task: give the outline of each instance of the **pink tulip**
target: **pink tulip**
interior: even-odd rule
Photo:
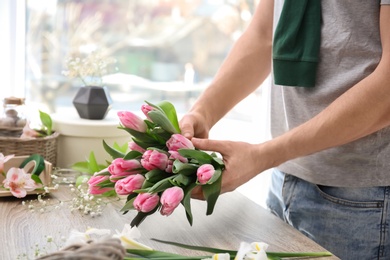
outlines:
[[[138,194],[133,203],[134,208],[138,211],[146,213],[151,211],[152,210],[158,205],[159,201],[159,197],[157,194],[145,193],[140,193],[142,194]]]
[[[8,170],[8,171],[6,175],[6,179],[4,179],[3,184],[4,184],[4,188],[9,189],[13,196],[17,197],[18,198],[22,198],[26,196],[27,195],[27,191],[32,191],[39,187],[31,177],[31,174],[26,173],[23,169],[13,167]]]
[[[167,166],[168,162],[168,155],[164,153],[162,153],[156,150],[147,150],[142,156],[141,163],[144,168],[148,170],[158,169],[165,170]]]
[[[170,154],[166,169],[165,170],[166,172],[171,173],[172,173],[173,162],[177,159],[183,163],[187,163],[188,161],[188,159],[180,155],[179,152],[175,151],[168,151]]]
[[[144,176],[140,174],[134,174],[136,175],[131,175],[123,179],[118,180],[115,184],[115,190],[118,195],[128,195],[132,193],[133,191],[141,188],[145,180]]]
[[[176,187],[172,187],[165,190],[162,195],[160,201],[162,205],[161,211],[160,212],[162,215],[169,216],[176,208],[180,203],[182,200],[184,196],[184,190],[179,187],[174,186]]]
[[[143,170],[141,164],[138,160],[134,159],[129,160],[125,160],[122,158],[118,158],[114,160],[113,159],[112,163],[108,167],[108,171],[109,171],[111,175],[110,180],[112,181],[116,181],[121,178],[134,174],[139,173]]]
[[[147,104],[145,104],[141,106],[141,110],[146,117],[150,120],[149,116],[148,115],[149,112],[155,110],[155,108]]]
[[[147,128],[147,126],[143,119],[135,114],[131,112],[127,111],[119,111],[117,114],[120,120],[120,121],[124,127],[129,128],[135,130],[139,132],[146,132]]]
[[[215,171],[214,167],[210,164],[202,164],[197,170],[197,174],[198,182],[201,184],[206,184],[212,177],[214,175]]]
[[[182,135],[180,134],[173,134],[170,139],[166,142],[166,145],[170,151],[178,151],[178,150],[183,148],[188,149],[195,149],[195,148],[191,141]]]
[[[112,187],[108,187],[104,188],[100,187],[99,184],[105,181],[109,180],[109,176],[105,175],[94,175],[96,176],[91,176],[87,183],[88,183],[89,189],[88,188],[88,193],[94,195],[99,195],[112,190],[114,189]]]
[[[139,151],[140,153],[144,153],[146,150],[145,149],[141,147],[137,144],[134,142],[132,141],[128,143],[128,146],[130,150],[135,151]]]
[[[8,161],[9,160],[14,157],[14,155],[10,155],[4,156],[1,152],[0,154],[0,173],[3,173],[4,171],[4,163]]]

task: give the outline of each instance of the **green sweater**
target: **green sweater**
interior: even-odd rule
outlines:
[[[316,73],[320,43],[321,31],[321,0],[285,0],[280,18],[275,31],[273,47],[273,68],[275,84],[280,85],[293,86],[312,87],[315,85]]]

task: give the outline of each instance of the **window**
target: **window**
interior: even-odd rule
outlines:
[[[101,50],[108,56],[115,57],[117,70],[112,69],[104,79],[104,84],[108,86],[114,103],[113,109],[138,109],[145,99],[153,102],[163,99],[171,100],[181,110],[188,109],[192,101],[211,80],[237,38],[247,25],[259,0],[104,0],[100,1],[88,0],[31,0],[21,1],[5,0],[0,2],[1,31],[10,36],[8,40],[0,41],[0,67],[4,86],[0,94],[1,99],[10,96],[24,96],[29,104],[38,104],[51,112],[57,112],[66,107],[72,107],[72,100],[78,88],[82,86],[82,82],[70,79],[63,75],[66,58],[71,55],[82,56],[92,51]]]
[[[104,77],[104,82],[109,88],[116,109],[124,108],[137,110],[144,100],[155,101],[167,99],[184,109],[188,108],[190,102],[212,78],[220,64],[226,56],[235,39],[240,35],[250,19],[256,4],[254,0],[133,0],[129,1],[117,0],[94,1],[90,0],[60,0],[54,1],[26,0],[26,75],[27,97],[37,102],[44,103],[53,111],[69,106],[78,88],[83,84],[79,81],[70,79],[63,75],[66,57],[73,55],[82,57],[93,51],[100,51],[117,60],[117,71],[111,70],[109,76]],[[184,81],[187,87],[183,87]]]

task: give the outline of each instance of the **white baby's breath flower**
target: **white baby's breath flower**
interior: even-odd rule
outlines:
[[[91,53],[85,57],[68,57],[65,61],[67,68],[67,70],[62,71],[62,74],[71,78],[78,78],[86,85],[93,85],[98,86],[102,84],[102,76],[108,73],[108,65],[116,63],[116,60],[110,57],[106,57],[103,53],[103,51],[96,51]]]

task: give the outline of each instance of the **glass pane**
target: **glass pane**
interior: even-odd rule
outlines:
[[[66,68],[66,61],[69,56],[85,57],[92,52],[99,51],[103,56],[117,59],[115,65],[107,67],[107,75],[103,77],[103,84],[108,86],[113,100],[113,109],[139,110],[145,99],[152,102],[168,99],[177,107],[179,113],[189,108],[192,101],[212,78],[234,42],[247,25],[257,4],[256,0],[109,0],[102,1],[84,0],[59,0],[55,1],[27,0],[26,25],[26,69],[27,97],[32,101],[46,104],[53,113],[64,107],[71,107],[73,98],[76,92],[83,84],[80,80],[67,77],[63,73]]]

